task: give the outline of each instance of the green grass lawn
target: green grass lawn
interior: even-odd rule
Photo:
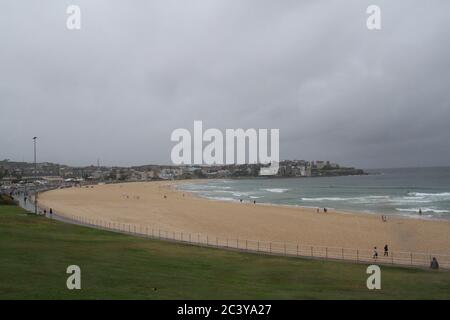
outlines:
[[[366,288],[366,266],[356,264],[259,255],[170,243],[124,235],[67,224],[32,215],[15,206],[0,206],[0,299],[394,299],[450,299],[450,273],[393,267],[382,267],[382,290],[370,291]],[[81,266],[82,290],[67,290],[66,285],[66,267],[73,264]]]

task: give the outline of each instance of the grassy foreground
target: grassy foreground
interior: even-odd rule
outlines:
[[[67,224],[28,214],[19,207],[0,205],[0,299],[393,299],[450,299],[450,273],[391,267],[382,267],[382,290],[369,291],[366,287],[366,266],[347,263],[267,256],[191,246],[139,238]],[[66,285],[66,267],[73,264],[81,267],[82,290],[67,290]]]

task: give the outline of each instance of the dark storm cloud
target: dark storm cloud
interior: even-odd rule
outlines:
[[[205,127],[230,128],[280,128],[281,158],[326,159],[364,167],[379,167],[425,165],[445,165],[450,163],[450,43],[447,38],[450,33],[450,4],[447,0],[420,1],[273,1],[250,0],[132,1],[42,1],[7,0],[0,3],[0,158],[31,160],[32,151],[31,136],[39,136],[40,160],[77,164],[94,164],[98,158],[106,165],[123,165],[170,162],[170,132],[179,127],[192,129],[194,120],[203,120]],[[366,9],[369,4],[378,4],[382,11],[382,31],[368,31],[365,25]],[[82,15],[82,28],[78,31],[67,31],[65,8],[71,4],[80,5]]]

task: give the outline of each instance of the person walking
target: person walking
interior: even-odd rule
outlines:
[[[375,261],[378,257],[377,247],[374,247],[373,255],[373,259],[375,259]]]
[[[384,256],[389,256],[389,249],[387,243],[384,247]]]

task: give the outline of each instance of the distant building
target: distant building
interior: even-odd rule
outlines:
[[[326,166],[326,162],[325,161],[317,160],[315,163],[317,169],[322,169]]]

